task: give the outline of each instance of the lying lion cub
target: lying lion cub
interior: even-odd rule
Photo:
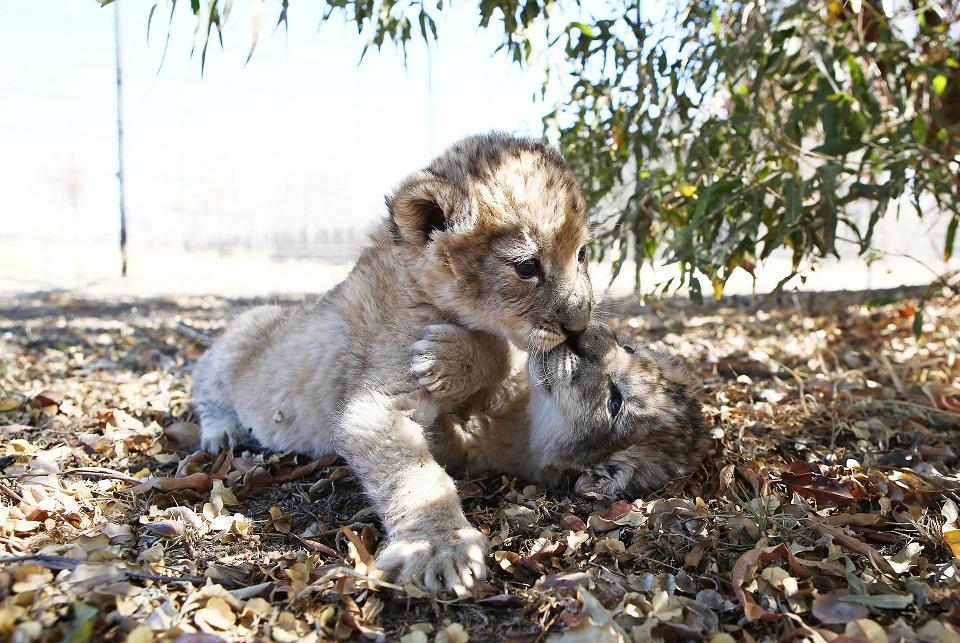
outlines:
[[[436,425],[444,434],[434,442],[436,458],[450,469],[462,473],[499,472],[556,485],[568,473],[582,473],[574,486],[578,493],[594,492],[613,497],[659,488],[671,478],[686,474],[698,467],[710,442],[704,423],[695,380],[679,359],[658,350],[620,345],[610,327],[594,321],[583,334],[573,334],[568,341],[543,355],[531,354],[526,371],[515,372],[485,409],[478,409],[465,420],[455,415],[444,416]],[[476,334],[461,329],[456,341],[437,341],[439,334],[452,339],[455,329],[430,327],[413,347],[412,372],[425,387],[440,381],[455,389],[466,376],[468,362],[474,373],[496,366],[494,359],[485,362]]]
[[[588,325],[593,297],[586,267],[585,201],[570,169],[556,150],[535,140],[490,133],[466,139],[405,180],[387,201],[390,216],[382,221],[347,279],[314,304],[293,308],[262,306],[239,316],[196,366],[193,395],[201,426],[201,446],[208,451],[250,438],[268,449],[341,455],[359,477],[388,533],[389,542],[378,558],[377,566],[432,589],[465,587],[484,574],[485,537],[465,519],[453,481],[430,453],[425,428],[469,398],[479,399],[497,387],[509,368],[508,340],[533,352],[551,349]],[[488,366],[482,375],[473,371],[456,387],[439,385],[426,392],[409,375],[409,349],[427,325],[454,323],[478,331],[473,337]]]

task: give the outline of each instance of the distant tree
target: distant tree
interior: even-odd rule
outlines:
[[[802,258],[836,256],[838,240],[853,241],[862,255],[870,250],[874,225],[905,197],[919,216],[950,217],[942,247],[948,259],[954,250],[960,210],[960,3],[931,0],[755,0],[751,1],[689,0],[677,3],[540,0],[480,0],[476,3],[479,26],[503,33],[502,48],[521,66],[546,49],[563,59],[563,71],[544,80],[564,88],[562,101],[543,119],[581,179],[598,223],[598,251],[611,253],[617,270],[631,254],[639,265],[659,257],[679,263],[680,282],[659,285],[664,289],[685,287],[699,300],[704,277],[717,297],[737,267],[752,273],[756,262],[782,246],[793,250],[794,276]],[[439,38],[435,16],[451,4],[442,0],[327,0],[324,19],[339,16],[353,22],[368,39],[365,48]],[[234,0],[191,0],[204,57],[211,35],[220,31]],[[275,0],[280,25],[288,20],[289,0]],[[251,1],[256,45],[261,0]]]

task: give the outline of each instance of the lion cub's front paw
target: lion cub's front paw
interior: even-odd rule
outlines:
[[[463,595],[478,580],[485,578],[486,570],[484,559],[487,548],[486,538],[481,532],[470,527],[463,527],[440,534],[426,531],[408,530],[398,532],[377,558],[376,565],[390,575],[404,582],[418,583],[431,592],[450,590]]]
[[[452,400],[465,400],[477,391],[482,382],[477,382],[471,375],[473,370],[468,362],[469,352],[466,347],[471,338],[471,332],[458,326],[449,324],[426,325],[421,339],[412,346],[411,373],[420,387],[439,397]]]
[[[598,466],[587,470],[575,482],[574,489],[577,494],[595,493],[610,498],[617,498],[624,495],[630,483],[630,473],[620,468],[605,466]]]

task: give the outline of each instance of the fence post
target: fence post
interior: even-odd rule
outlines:
[[[121,263],[121,277],[127,277],[127,240],[126,217],[123,124],[122,64],[121,55],[120,2],[112,2],[114,10],[116,95],[117,137],[118,164],[117,171],[119,206],[119,240]]]

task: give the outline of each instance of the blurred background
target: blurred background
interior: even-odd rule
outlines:
[[[542,136],[542,117],[554,108],[562,83],[541,94],[545,74],[561,62],[546,48],[518,66],[506,52],[495,53],[503,34],[477,27],[477,9],[468,3],[452,3],[436,15],[440,38],[428,48],[420,39],[362,53],[365,41],[351,20],[323,20],[321,3],[296,3],[296,18],[275,29],[276,11],[265,12],[255,53],[250,59],[252,3],[237,2],[223,32],[223,48],[213,35],[201,75],[200,48],[191,56],[197,20],[185,6],[168,21],[167,5],[160,3],[148,29],[152,3],[121,1],[102,7],[92,0],[9,0],[0,5],[0,149],[0,295],[66,289],[97,296],[199,293],[246,295],[324,290],[346,274],[373,221],[384,215],[383,194],[457,138],[492,128]],[[805,281],[791,286],[816,289],[883,287],[925,282],[958,264],[944,259],[943,240],[948,219],[920,219],[908,209],[879,221],[872,244],[883,251],[863,259],[856,248],[838,247],[840,257],[803,263]],[[790,268],[791,254],[778,250],[767,259],[755,282],[744,270],[729,276],[726,292],[769,291]],[[117,52],[122,80],[123,151],[129,275],[120,279],[119,238]],[[634,271],[631,259],[609,292],[628,295],[634,288]],[[661,259],[644,268],[655,280],[674,273]],[[609,258],[595,269],[594,283],[605,285],[611,272]]]
[[[209,52],[202,77],[198,55],[189,56],[195,22],[187,10],[174,14],[168,46],[166,16],[156,18],[148,41],[149,2],[119,2],[102,8],[94,1],[56,0],[46,3],[17,0],[0,5],[0,77],[4,86],[0,109],[0,210],[0,289],[8,291],[79,287],[109,294],[113,289],[149,293],[186,290],[223,292],[308,291],[325,288],[344,275],[374,219],[384,216],[383,195],[450,142],[477,131],[495,128],[538,135],[542,109],[533,99],[543,76],[536,68],[522,70],[494,55],[496,35],[477,31],[472,13],[454,8],[441,26],[451,37],[428,54],[425,45],[413,42],[406,51],[370,52],[359,65],[363,43],[351,26],[330,22],[318,30],[320,3],[306,3],[287,31],[267,17],[255,55],[244,65],[250,46],[249,4],[239,3],[224,36],[224,49]],[[116,86],[114,11],[120,9],[129,283],[119,283]]]

